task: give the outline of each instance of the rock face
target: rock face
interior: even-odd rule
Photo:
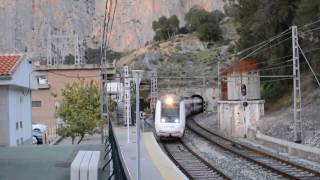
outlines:
[[[100,44],[101,34],[101,27],[104,14],[105,0],[10,0],[0,0],[0,52],[4,53],[19,52],[27,50],[35,57],[47,57],[47,52],[48,42],[53,42],[53,51],[59,41],[63,40],[50,41],[49,34],[56,35],[63,35],[70,42],[61,45],[60,49],[69,48],[70,52],[74,52],[71,47],[74,40],[73,36],[78,34],[80,42],[86,47],[98,48]],[[152,40],[153,36],[153,32],[151,27],[152,21],[162,16],[170,16],[176,14],[179,18],[182,25],[184,23],[183,18],[186,12],[193,6],[200,6],[210,11],[218,9],[222,11],[225,4],[225,0],[118,0],[117,5],[117,9],[110,41],[111,48],[116,51],[121,51],[130,50],[144,46],[146,42]],[[113,0],[113,5],[115,4],[115,0]]]
[[[120,0],[118,3],[118,8],[117,13],[115,19],[115,25],[111,39],[111,46],[116,50],[129,50],[144,46],[146,42],[152,40],[154,34],[152,28],[152,22],[162,16],[166,16],[177,15],[180,21],[180,25],[184,23],[184,17],[190,8],[194,6],[199,6],[204,8],[209,11],[216,10],[223,10],[225,3],[223,0]]]
[[[99,33],[101,21],[103,14],[98,12],[104,12],[98,7],[102,7],[104,3],[102,1],[88,0],[27,0],[0,0],[0,22],[2,26],[0,28],[0,52],[6,53],[27,51],[35,57],[47,57],[48,38],[50,33],[52,35],[57,35],[66,39],[69,43],[65,43],[61,48],[73,49],[70,43],[75,40],[74,35],[78,35],[81,42],[87,42],[88,46],[93,47],[97,45],[99,41]],[[56,43],[52,46],[59,46]],[[55,51],[55,47],[51,48]],[[62,41],[61,39],[56,41]]]

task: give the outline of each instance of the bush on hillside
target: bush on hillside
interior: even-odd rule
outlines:
[[[222,39],[222,32],[220,28],[217,24],[211,23],[206,23],[202,25],[197,29],[197,34],[198,38],[202,41],[208,41],[210,42],[214,41],[218,41]]]
[[[152,24],[152,29],[153,29],[155,33],[154,40],[158,41],[165,40],[169,39],[170,38],[177,34],[179,30],[179,21],[177,17],[177,16],[174,15],[168,18],[164,16],[161,17],[157,20],[159,21],[153,21]]]
[[[192,7],[186,15],[185,17],[186,23],[186,29],[190,32],[196,32],[200,40],[209,42],[212,41],[217,41],[222,39],[222,32],[219,26],[219,22],[224,18],[224,14],[220,11],[217,10],[212,12],[209,12],[201,8],[197,7]]]

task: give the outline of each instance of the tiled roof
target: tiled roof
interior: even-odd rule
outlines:
[[[8,76],[12,74],[15,69],[15,68],[20,62],[22,55],[18,54],[2,55],[0,53],[0,76]]]

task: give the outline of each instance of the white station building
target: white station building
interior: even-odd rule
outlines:
[[[5,55],[0,55],[0,146],[18,146],[32,143],[32,133],[31,126],[32,122],[31,99],[31,91],[38,89],[38,84],[36,78],[33,73],[32,68],[31,60],[24,55],[20,54],[9,54]]]

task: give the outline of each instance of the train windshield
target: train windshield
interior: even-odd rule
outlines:
[[[179,105],[177,104],[172,105],[168,106],[164,104],[162,108],[161,115],[162,122],[172,123],[176,123],[179,122]]]

